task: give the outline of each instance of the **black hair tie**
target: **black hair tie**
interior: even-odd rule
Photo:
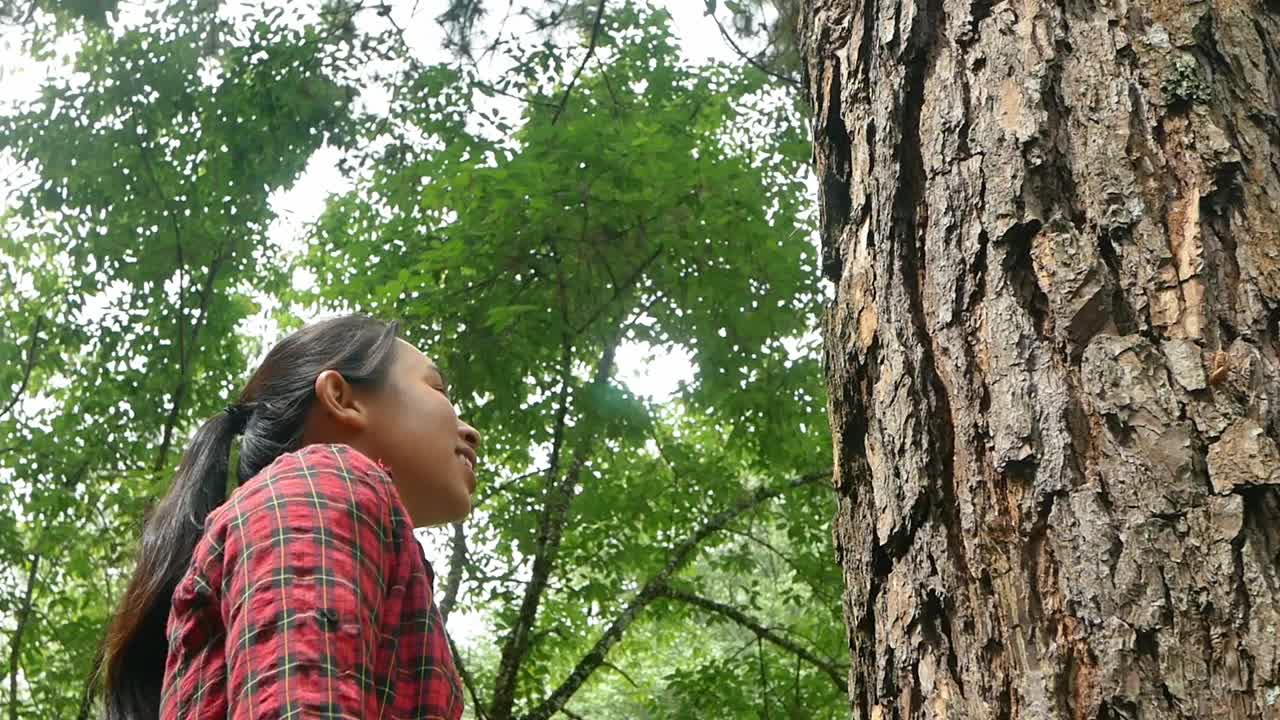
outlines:
[[[226,407],[224,411],[232,421],[235,432],[242,432],[247,425],[249,419],[252,414],[254,407],[248,404],[233,404]]]

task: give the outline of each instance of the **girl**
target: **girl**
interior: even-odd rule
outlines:
[[[433,573],[414,538],[413,528],[461,520],[471,509],[479,434],[457,417],[440,370],[417,349],[396,337],[396,325],[354,315],[324,321],[295,332],[272,349],[233,406],[202,424],[186,450],[171,487],[145,523],[138,563],[104,641],[101,669],[107,720],[334,718],[402,720],[461,717],[462,691],[441,617],[433,601]],[[227,498],[230,453],[234,436],[241,435],[235,476],[238,486]]]

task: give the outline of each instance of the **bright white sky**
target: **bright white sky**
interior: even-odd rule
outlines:
[[[313,157],[304,173],[291,188],[276,193],[271,203],[278,216],[270,232],[273,240],[283,246],[299,246],[305,226],[319,216],[330,193],[345,191],[348,185],[337,169],[338,152],[325,148]],[[617,359],[620,378],[636,393],[661,401],[673,395],[681,380],[691,379],[692,371],[687,356],[632,343],[621,348]],[[0,25],[0,113],[10,104],[34,98],[45,79],[66,69],[62,62],[36,63],[20,54],[21,28]],[[733,58],[733,50],[726,44],[713,21],[704,14],[703,3],[698,0],[653,0],[654,5],[666,8],[674,18],[674,25],[688,59],[694,62]],[[393,16],[406,31],[406,39],[423,61],[446,60],[441,44],[443,34],[434,18],[445,6],[445,0],[393,0]],[[0,148],[0,216],[8,209],[10,193],[22,184],[23,176],[7,154]],[[463,647],[486,633],[484,618],[457,614],[450,620],[450,631]],[[428,554],[442,578],[447,571],[447,559],[443,548],[444,532],[422,538]],[[267,339],[268,348],[279,333],[263,315],[246,330]],[[127,23],[153,2],[121,2],[122,15]],[[487,22],[491,31],[501,20],[505,2],[494,0],[489,4],[493,13]],[[386,96],[372,91],[362,100],[375,108],[385,104]],[[224,11],[239,14],[235,7],[258,5],[235,0],[223,2]],[[505,27],[505,32],[521,31],[520,20],[513,16]],[[73,41],[58,48],[62,56],[75,50]],[[293,13],[302,3],[281,3]],[[304,272],[295,276],[298,283],[310,281]],[[491,62],[484,72],[500,72]]]

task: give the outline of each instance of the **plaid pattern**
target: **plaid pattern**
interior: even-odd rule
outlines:
[[[161,715],[162,720],[318,720],[457,720],[462,714],[462,692],[441,617],[433,601],[433,576],[385,467],[346,445],[312,445],[281,457],[237,490],[210,515],[188,571],[173,595]]]

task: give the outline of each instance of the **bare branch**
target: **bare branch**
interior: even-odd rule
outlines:
[[[662,597],[685,602],[732,621],[750,630],[761,640],[765,640],[793,654],[827,674],[842,692],[847,690],[844,670],[831,661],[820,658],[810,651],[791,640],[775,632],[734,607],[677,588],[665,587],[661,593]]]
[[[645,608],[663,594],[669,580],[688,563],[702,542],[748,511],[795,488],[811,484],[830,475],[830,469],[798,477],[780,486],[759,489],[708,519],[694,532],[672,550],[664,567],[647,581],[610,624],[588,653],[579,660],[574,669],[558,688],[522,720],[547,720],[562,708],[593,672],[603,664],[610,648],[620,640],[623,634]]]
[[[596,46],[601,29],[606,0],[600,0],[591,32],[586,54],[571,79],[552,118],[551,124],[555,124],[565,109],[571,94],[579,78],[587,64],[594,55]]]

